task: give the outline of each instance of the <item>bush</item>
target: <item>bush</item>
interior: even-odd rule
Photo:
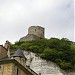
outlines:
[[[73,69],[72,68],[72,64],[68,62],[63,61],[61,62],[60,63],[60,67],[65,70]]]

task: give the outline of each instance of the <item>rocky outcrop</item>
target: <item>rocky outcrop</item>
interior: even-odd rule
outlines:
[[[24,51],[24,53],[27,59],[28,59],[26,65],[28,66],[38,74],[41,73],[41,75],[75,75],[75,74],[74,70],[73,72],[65,72],[64,70],[60,69],[60,68],[57,64],[50,61],[43,60],[43,59],[38,56],[34,53],[26,51]]]

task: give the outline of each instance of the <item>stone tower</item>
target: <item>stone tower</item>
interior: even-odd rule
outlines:
[[[34,40],[45,38],[44,33],[45,29],[43,27],[39,26],[32,26],[28,28],[28,34],[26,35],[27,36],[21,37],[19,41],[22,42]]]
[[[30,28],[29,26],[28,33],[28,34],[32,34],[38,36],[36,37],[44,38],[44,28],[40,26],[31,26]]]

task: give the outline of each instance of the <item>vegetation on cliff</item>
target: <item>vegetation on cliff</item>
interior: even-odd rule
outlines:
[[[41,58],[52,61],[56,63],[60,66],[61,69],[68,70],[74,70],[75,68],[75,44],[71,41],[67,40],[69,39],[64,38],[60,39],[56,38],[52,38],[48,39],[43,39],[30,41],[24,42],[14,42],[16,43],[11,45],[11,50],[14,50],[19,48],[25,50],[31,51],[39,55]]]

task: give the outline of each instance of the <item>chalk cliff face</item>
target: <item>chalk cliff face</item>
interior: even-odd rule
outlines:
[[[42,75],[64,75],[61,70],[55,63],[48,61],[44,60],[37,56],[33,53],[32,52],[28,53],[26,50],[24,53],[28,60],[26,64],[26,65],[31,66],[29,67],[35,71],[35,72],[39,74],[40,72],[41,74]]]
[[[75,72],[65,72],[59,68],[60,67],[55,64],[55,63],[41,59],[39,56],[35,56],[37,55],[31,52],[25,51],[24,52],[24,53],[28,60],[27,59],[26,65],[29,66],[31,66],[29,67],[37,73],[37,74],[41,73],[41,75],[75,75]]]
[[[51,62],[47,62],[46,60],[42,60],[41,58],[37,57],[35,57],[32,62],[30,66],[30,68],[31,68],[37,72],[38,74],[41,73],[43,75],[63,75],[63,74],[59,68],[58,66]]]

